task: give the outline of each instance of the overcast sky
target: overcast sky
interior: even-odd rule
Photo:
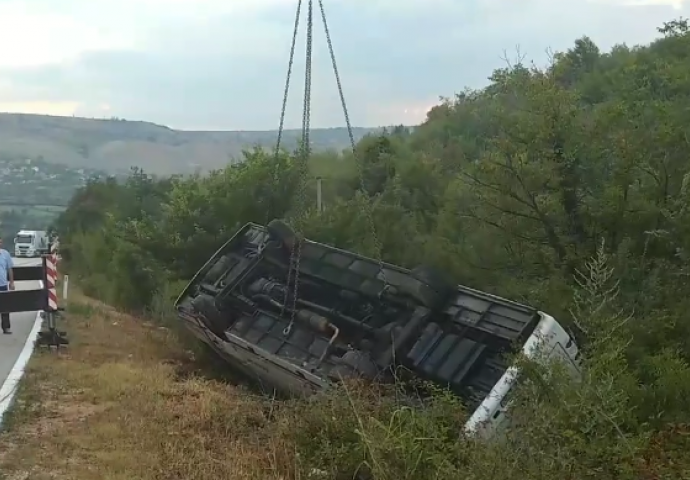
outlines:
[[[277,128],[296,0],[0,0],[0,111],[120,118],[150,121],[181,129],[270,129]],[[451,96],[466,86],[481,87],[494,68],[505,65],[501,58],[505,50],[514,57],[516,45],[524,55],[542,65],[547,60],[546,49],[565,50],[578,36],[589,35],[604,49],[621,42],[632,44],[645,43],[656,37],[656,26],[680,16],[690,16],[690,0],[324,0],[339,66],[353,123],[362,126],[419,123],[440,96]],[[316,23],[312,126],[340,126],[344,124],[321,24]],[[304,48],[300,48],[286,126],[299,127]]]

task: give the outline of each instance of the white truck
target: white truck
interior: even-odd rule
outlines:
[[[46,231],[32,230],[20,230],[14,240],[14,256],[18,258],[21,257],[30,257],[28,258],[38,257],[44,254],[48,253],[49,245],[49,238]]]

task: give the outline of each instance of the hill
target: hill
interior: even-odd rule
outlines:
[[[66,206],[76,189],[86,184],[87,180],[99,177],[107,177],[107,171],[83,167],[71,168],[67,166],[42,160],[22,159],[11,159],[0,157],[0,209],[7,207],[20,206]]]
[[[11,241],[20,229],[46,229],[60,212],[64,210],[76,190],[86,184],[89,179],[103,178],[107,176],[106,171],[87,168],[74,168],[41,160],[23,159],[12,159],[0,156],[0,236],[5,239],[5,244],[11,248]]]
[[[111,173],[128,171],[131,166],[141,167],[146,171],[159,174],[182,173],[220,168],[241,154],[242,150],[256,145],[267,148],[273,148],[278,131],[182,131],[147,122],[116,119],[94,119],[40,115],[0,113],[0,158],[13,159],[38,159],[75,168],[88,168],[106,170]],[[347,128],[312,129],[312,142],[315,150],[341,150],[349,146]],[[289,149],[294,148],[301,135],[301,130],[285,130],[283,145]],[[367,134],[379,130],[371,128],[354,128],[355,141],[359,140]]]

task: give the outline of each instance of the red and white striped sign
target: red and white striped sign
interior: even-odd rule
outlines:
[[[58,308],[58,300],[56,287],[57,277],[57,247],[54,241],[51,245],[51,249],[50,253],[46,258],[46,272],[48,295],[48,306],[49,310],[56,311]]]

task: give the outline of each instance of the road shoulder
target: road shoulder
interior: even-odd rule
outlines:
[[[17,312],[10,315],[12,326],[12,335],[0,335],[0,429],[2,428],[6,412],[14,400],[18,386],[28,362],[34,350],[34,345],[42,324],[39,312]],[[40,288],[42,282],[32,281],[20,281],[15,284],[18,290]],[[15,266],[22,267],[34,264],[41,259],[22,259],[14,258]]]
[[[72,480],[91,480],[95,478],[149,479],[160,478],[161,470],[166,472],[165,478],[278,478],[263,473],[278,467],[271,465],[265,435],[257,431],[257,422],[263,422],[264,403],[233,386],[194,376],[190,370],[190,352],[183,349],[169,330],[140,319],[119,313],[94,301],[76,295],[70,303],[63,328],[68,331],[72,345],[63,352],[37,350],[29,363],[14,404],[6,418],[6,431],[0,434],[0,469],[7,478],[68,478]]]
[[[2,428],[5,415],[12,404],[28,363],[34,350],[35,344],[43,322],[40,312],[24,312],[13,315],[13,334],[0,337],[0,377],[0,429]]]

